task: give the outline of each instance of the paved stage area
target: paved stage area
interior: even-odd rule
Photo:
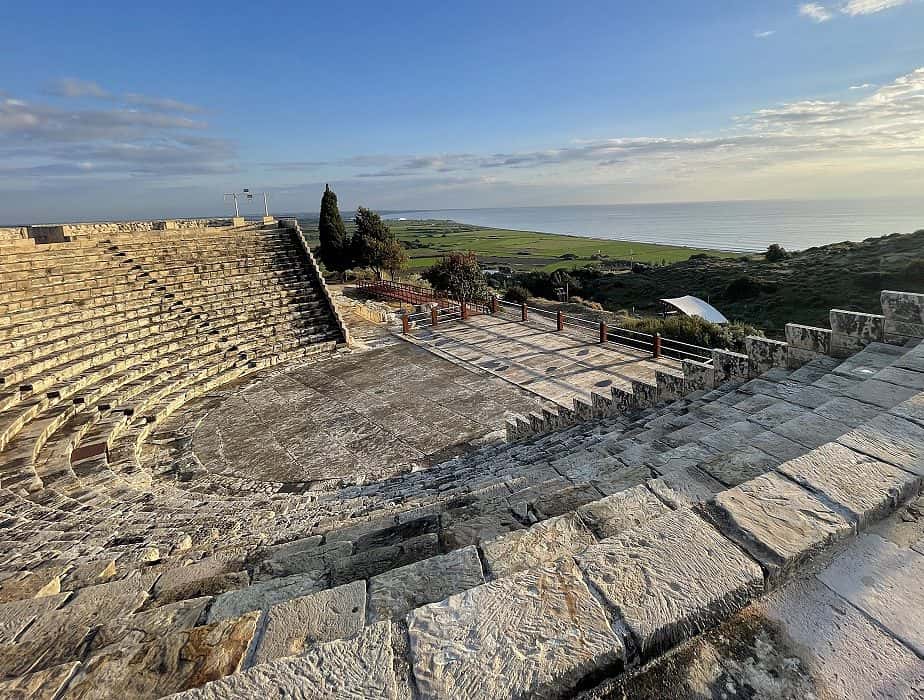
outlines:
[[[526,323],[508,311],[497,315],[477,315],[467,320],[444,323],[435,328],[423,326],[414,331],[413,339],[424,347],[492,374],[556,403],[571,408],[573,396],[589,400],[591,390],[609,395],[610,387],[629,388],[632,378],[654,383],[656,370],[680,370],[679,362],[664,358],[655,361],[648,353],[607,343],[602,345],[594,341],[595,330],[589,326],[586,332],[568,327],[562,332],[555,331],[555,319],[540,317],[534,313]]]
[[[487,374],[476,374],[400,339],[395,345],[339,356],[320,363],[277,367],[207,395],[190,406],[192,412],[182,419],[188,431],[190,414],[194,419],[191,447],[202,467],[210,473],[269,482],[295,482],[340,481],[356,483],[381,479],[395,473],[428,466],[470,449],[473,444],[504,438],[504,419],[513,412],[526,413],[543,405],[539,399]]]

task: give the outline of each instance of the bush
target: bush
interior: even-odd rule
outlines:
[[[779,262],[789,258],[789,253],[781,245],[774,243],[769,246],[765,254],[765,259],[770,262]]]
[[[734,280],[726,287],[725,296],[729,301],[737,301],[757,297],[761,290],[760,285],[750,277],[742,276]]]
[[[529,290],[522,286],[518,285],[514,285],[507,289],[504,296],[504,299],[512,303],[525,303],[528,299],[530,295]]]
[[[435,290],[447,292],[455,299],[472,300],[484,297],[487,293],[487,285],[476,255],[472,250],[466,253],[453,252],[446,256],[425,271],[423,276]]]
[[[752,326],[739,322],[721,325],[712,323],[698,317],[679,315],[674,315],[663,318],[658,317],[632,318],[620,318],[618,323],[629,329],[652,334],[659,333],[665,338],[711,348],[729,348],[734,351],[743,352],[745,348],[745,336],[759,334],[758,330]]]

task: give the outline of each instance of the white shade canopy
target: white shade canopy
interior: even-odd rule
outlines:
[[[686,295],[681,297],[668,299],[661,299],[662,302],[674,307],[684,314],[690,316],[696,316],[717,324],[724,324],[728,323],[728,319],[714,307],[705,301],[694,296]]]

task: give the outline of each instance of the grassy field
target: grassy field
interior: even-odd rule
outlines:
[[[543,270],[552,271],[561,268],[579,268],[592,263],[607,260],[621,260],[654,264],[667,264],[688,259],[692,255],[705,252],[721,257],[731,257],[737,254],[683,247],[632,242],[613,241],[581,237],[480,227],[439,220],[389,220],[387,224],[406,248],[410,259],[408,272],[421,272],[449,252],[474,250],[485,267],[508,265],[519,271]],[[303,228],[307,233],[316,235],[316,222],[303,222]]]

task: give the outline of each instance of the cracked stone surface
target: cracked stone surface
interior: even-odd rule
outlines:
[[[421,607],[408,615],[408,626],[414,670],[421,698],[493,698],[498,700],[514,697],[548,698],[566,696],[585,675],[620,664],[626,655],[622,635],[612,628],[609,613],[586,586],[580,573],[571,561],[561,561],[553,565],[538,567],[470,590],[437,603]]]
[[[195,687],[238,671],[255,632],[260,613],[254,612],[235,619],[168,634],[144,644],[119,644],[108,647],[91,657],[79,667],[69,685],[65,697],[95,697],[103,688],[107,697],[142,698],[154,698]]]
[[[60,697],[60,692],[72,675],[78,666],[78,662],[66,663],[40,671],[4,681],[0,679],[0,696],[8,700],[53,700]]]
[[[576,512],[599,540],[615,536],[628,529],[637,527],[661,515],[670,512],[670,508],[649,489],[642,484],[581,507]]]
[[[442,555],[433,557],[392,570],[369,579],[369,617],[372,622],[401,617],[411,610],[426,604],[435,602],[485,583],[481,562],[475,546],[469,546]]]
[[[638,640],[645,655],[653,655],[703,631],[738,610],[762,592],[763,580],[761,568],[690,510],[681,510],[661,517],[655,522],[598,544],[578,557],[577,561],[589,580],[621,615]]]
[[[159,637],[178,630],[196,627],[204,617],[205,611],[212,599],[211,597],[200,597],[161,606],[110,621],[102,625],[93,637],[91,649],[97,650],[112,644],[125,644],[147,642],[152,642]]]
[[[277,579],[273,579],[254,584],[248,587],[226,593],[216,597],[208,613],[208,623],[237,617],[252,610],[267,610],[273,605],[286,600],[322,590],[326,587],[326,582],[311,575],[297,575]]]
[[[390,623],[382,623],[368,627],[354,638],[318,645],[299,656],[273,661],[177,695],[175,700],[229,700],[233,698],[291,698],[295,700],[334,700],[376,698],[389,699],[397,697],[398,685],[394,671]]]
[[[778,470],[803,487],[837,505],[855,522],[861,527],[880,519],[920,490],[922,478],[852,450],[837,443],[828,443],[794,460],[784,463]]]
[[[482,542],[480,546],[490,574],[495,578],[499,578],[582,551],[597,541],[576,514],[568,514],[544,520],[526,530],[517,530],[488,541]]]
[[[797,564],[831,542],[848,534],[852,527],[845,518],[832,510],[809,492],[776,473],[768,473],[719,494],[704,507],[710,518],[723,533],[741,546],[763,565],[773,582]]]
[[[839,438],[838,442],[857,451],[893,464],[907,471],[924,476],[924,427],[890,414],[884,413]]]
[[[23,630],[37,617],[45,614],[56,609],[70,596],[67,592],[56,595],[12,601],[0,605],[0,644],[8,644],[14,642]]]
[[[874,534],[860,535],[829,567],[818,574],[818,578],[830,588],[869,616],[919,655],[924,657],[924,588],[921,584],[924,579],[924,556],[912,550],[904,549]]]
[[[352,636],[362,630],[365,620],[366,598],[366,585],[363,580],[311,594],[276,604],[267,612],[265,628],[253,656],[254,665],[282,657],[297,655],[310,646]]]

